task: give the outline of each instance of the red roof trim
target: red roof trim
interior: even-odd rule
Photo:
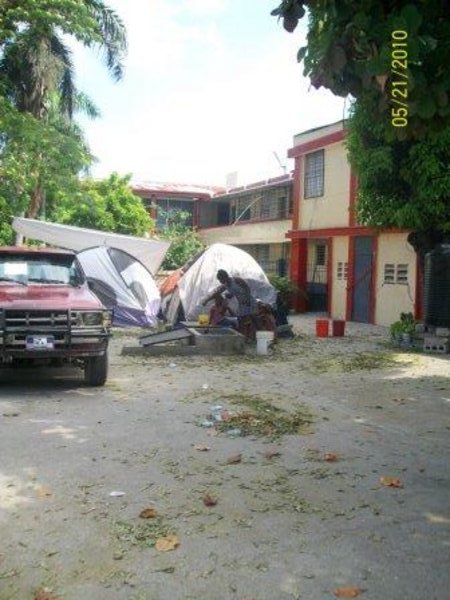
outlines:
[[[384,233],[408,233],[408,230],[398,228],[386,229],[377,229],[364,226],[357,226],[355,227],[336,227],[311,230],[292,230],[287,232],[286,237],[290,239],[305,239],[312,238],[310,239],[338,236],[348,236],[371,235],[375,236]]]
[[[346,135],[346,130],[339,130],[339,131],[328,134],[315,139],[296,146],[288,150],[288,157],[293,158],[324,147],[338,142],[344,139]]]

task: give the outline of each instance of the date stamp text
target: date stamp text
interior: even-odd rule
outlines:
[[[391,35],[391,70],[390,85],[391,117],[391,123],[393,127],[406,127],[408,123],[408,33],[404,30],[394,30]]]

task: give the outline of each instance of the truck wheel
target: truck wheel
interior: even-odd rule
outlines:
[[[106,382],[108,370],[108,362],[107,351],[103,355],[90,357],[86,360],[84,370],[85,383],[90,386],[103,386]]]

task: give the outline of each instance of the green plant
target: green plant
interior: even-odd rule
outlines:
[[[278,294],[278,302],[286,306],[290,308],[295,297],[301,296],[307,299],[307,295],[305,290],[299,287],[287,277],[283,276],[275,275],[271,275],[268,277],[272,286],[277,290]]]
[[[390,332],[393,338],[399,337],[403,334],[413,334],[415,330],[416,323],[413,315],[410,311],[409,313],[401,312],[399,320],[391,324],[390,328]]]
[[[158,215],[164,219],[166,223],[164,227],[158,232],[161,238],[170,241],[171,245],[166,255],[161,269],[168,270],[176,269],[181,267],[198,253],[204,249],[204,245],[200,239],[197,232],[188,224],[190,214],[186,211],[165,211],[158,209]]]

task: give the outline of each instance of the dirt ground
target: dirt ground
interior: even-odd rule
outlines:
[[[39,371],[4,372],[0,377],[0,600],[275,600],[361,597],[365,600],[443,600],[450,597],[450,555],[450,356],[427,355],[391,349],[385,328],[348,324],[345,338],[315,338],[312,317],[297,316],[292,319],[298,337],[280,341],[271,356],[259,358],[251,348],[245,357],[121,357],[120,349],[137,341],[120,330],[113,338],[109,381],[102,390],[85,387],[78,373]],[[223,419],[210,428],[214,405]]]

